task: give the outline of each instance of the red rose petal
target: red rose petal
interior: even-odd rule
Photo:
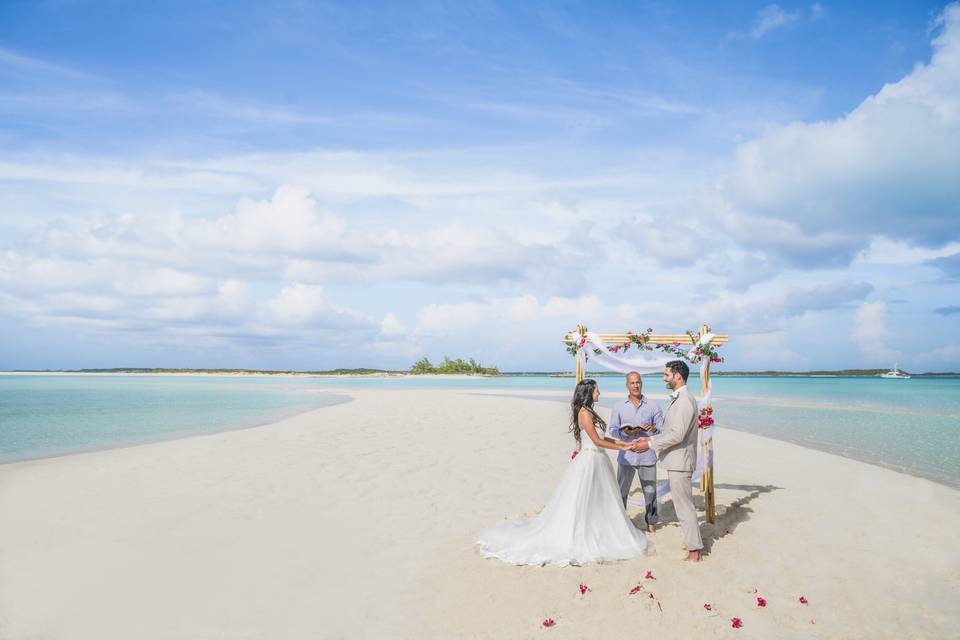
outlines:
[[[732,627],[735,628],[741,628],[743,625],[742,620],[738,618],[735,617],[731,619]]]
[[[590,592],[593,590],[586,585],[580,582],[579,586],[579,590],[581,595],[583,595],[588,592]]]
[[[556,622],[551,618],[547,618],[542,621],[542,625],[544,628],[548,628],[552,627],[556,625]]]
[[[767,603],[767,601],[762,597],[757,597],[757,606],[760,607],[766,607]]]
[[[644,579],[649,580],[656,580],[656,579],[652,573],[653,572],[648,570],[645,574]]]
[[[708,603],[703,604],[703,608],[707,611],[712,611],[712,605]]]
[[[800,596],[799,598],[799,602],[802,604],[808,604],[808,601],[804,596]]]
[[[643,589],[642,585],[638,584],[629,591],[629,595],[634,595],[636,594]]]

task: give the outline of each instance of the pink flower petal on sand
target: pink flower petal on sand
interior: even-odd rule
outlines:
[[[800,596],[799,598],[799,602],[802,604],[808,604],[808,601],[804,596]]]
[[[733,628],[741,628],[743,625],[742,620],[738,618],[735,617],[731,619],[731,623]]]
[[[703,608],[707,611],[712,611],[712,605],[709,603],[705,603],[703,606]]]
[[[548,628],[552,627],[556,625],[556,622],[551,618],[547,618],[542,621],[542,625],[544,628]]]
[[[638,593],[639,591],[643,590],[643,586],[639,584],[638,584],[629,591],[629,595],[634,595]]]
[[[586,585],[580,582],[579,587],[579,591],[581,595],[585,595],[585,593],[590,592],[593,590]]]
[[[767,601],[762,597],[757,597],[757,606],[763,608],[761,607],[766,607],[767,603]]]
[[[645,574],[644,579],[649,580],[656,580],[656,579],[652,573],[653,572],[648,570]]]

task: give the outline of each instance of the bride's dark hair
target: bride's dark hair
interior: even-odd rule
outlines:
[[[572,413],[570,431],[573,433],[578,446],[581,442],[581,431],[578,420],[579,412],[581,408],[586,408],[592,415],[594,420],[594,424],[602,430],[606,430],[606,423],[596,412],[593,408],[594,400],[593,398],[594,392],[597,388],[597,383],[592,379],[584,379],[576,385],[571,403]]]

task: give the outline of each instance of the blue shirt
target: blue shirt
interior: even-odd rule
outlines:
[[[640,404],[636,407],[629,398],[621,403],[614,405],[608,427],[608,433],[609,437],[629,442],[639,438],[660,433],[663,425],[663,415],[659,406],[642,394]],[[641,453],[626,451],[621,451],[618,456],[618,463],[623,465],[640,466],[654,465],[657,461],[656,453],[651,449]],[[637,426],[650,423],[656,428],[654,432],[641,432],[635,435],[628,435],[621,432],[621,425],[628,424]]]

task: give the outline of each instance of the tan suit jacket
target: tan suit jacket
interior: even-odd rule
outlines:
[[[698,434],[698,415],[696,399],[686,386],[681,389],[678,397],[672,401],[665,415],[661,434],[650,436],[649,444],[657,453],[660,466],[669,471],[686,471],[691,472],[695,469]]]

